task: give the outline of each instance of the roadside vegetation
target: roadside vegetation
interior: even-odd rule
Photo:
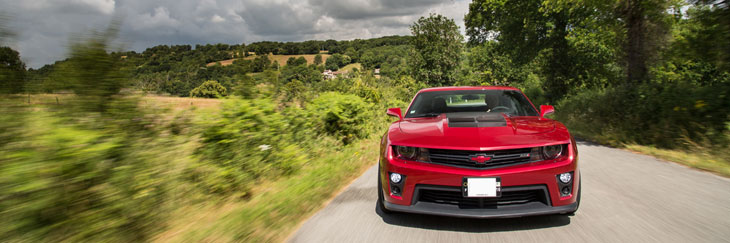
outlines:
[[[658,156],[730,177],[730,77],[728,5],[724,2],[632,1],[474,0],[465,19],[467,37],[462,36],[454,20],[435,14],[420,18],[411,27],[412,36],[395,36],[350,41],[260,42],[236,45],[156,46],[139,53],[131,51],[110,52],[118,24],[114,22],[108,30],[92,34],[73,44],[68,58],[35,70],[25,67],[18,52],[7,47],[0,47],[0,216],[0,239],[19,241],[281,241],[337,191],[377,161],[378,140],[391,120],[383,111],[391,106],[404,108],[419,88],[448,85],[509,85],[521,88],[535,103],[556,105],[555,118],[565,123],[577,136]],[[331,79],[322,76],[324,69],[347,71]],[[13,36],[0,22],[0,42]],[[288,55],[285,61],[271,57]]]
[[[727,1],[674,1],[658,0],[636,1],[555,1],[551,0],[507,1],[477,0],[471,3],[469,12],[465,18],[469,45],[473,46],[468,58],[470,65],[478,67],[476,80],[462,79],[468,84],[479,83],[486,79],[488,84],[504,84],[519,86],[535,101],[556,105],[555,118],[565,123],[575,135],[602,143],[661,155],[660,157],[727,176],[730,160],[730,65],[730,10]],[[686,156],[667,156],[670,154],[689,154]]]
[[[281,241],[302,220],[322,206],[336,191],[376,162],[378,136],[388,121],[382,110],[390,106],[403,106],[411,93],[401,79],[377,78],[351,67],[348,75],[326,80],[320,74],[327,62],[318,57],[316,63],[308,64],[304,58],[290,58],[283,68],[268,62],[257,75],[249,76],[245,70],[218,80],[210,79],[187,91],[189,98],[161,96],[155,91],[139,89],[140,83],[149,82],[130,69],[134,57],[107,52],[117,31],[113,24],[110,29],[81,38],[71,49],[68,59],[43,68],[47,73],[25,69],[16,51],[6,48],[10,65],[3,66],[4,91],[0,99],[0,196],[1,238],[11,241],[189,241],[225,240],[230,241]],[[345,66],[353,61],[341,54],[333,54],[340,60],[332,65]],[[139,69],[153,68],[142,65]]]

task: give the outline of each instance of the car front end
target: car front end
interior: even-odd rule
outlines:
[[[579,207],[580,174],[578,166],[577,146],[565,127],[558,122],[530,113],[514,113],[523,116],[514,116],[506,112],[473,112],[474,107],[485,104],[481,101],[464,109],[462,101],[452,102],[443,107],[450,112],[438,112],[425,117],[402,118],[392,124],[382,140],[378,176],[380,210],[450,216],[480,218],[499,218],[538,215],[574,213]],[[447,90],[439,97],[457,94],[464,98],[463,90],[469,90],[468,96],[478,98],[471,93],[491,89],[480,87],[438,89],[434,91]],[[502,91],[506,88],[490,88]],[[466,109],[470,112],[456,112]],[[454,109],[447,108],[453,103]],[[412,101],[410,111],[414,110]],[[513,92],[517,89],[507,89]]]

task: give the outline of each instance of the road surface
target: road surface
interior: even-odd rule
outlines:
[[[323,209],[307,221],[289,238],[289,242],[598,242],[730,242],[730,180],[718,176],[647,156],[585,142],[579,142],[580,163],[583,181],[582,200],[579,210],[575,216],[544,216],[489,220],[466,219],[409,214],[396,214],[386,215],[376,210],[376,177],[377,165],[371,168],[355,181]]]

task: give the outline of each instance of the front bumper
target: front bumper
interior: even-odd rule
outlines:
[[[546,161],[486,170],[462,168],[401,160],[393,157],[389,147],[380,159],[380,177],[384,198],[383,204],[386,209],[403,212],[448,216],[478,218],[506,218],[539,215],[567,213],[575,211],[579,205],[576,200],[580,184],[580,175],[573,151],[567,156],[557,161]],[[480,201],[478,207],[471,201],[462,203],[461,201],[475,199],[460,197],[462,181],[464,177],[500,177],[503,194],[512,191],[518,194],[526,190],[532,191],[536,196],[530,200],[516,203],[506,202],[497,202],[498,199],[483,199],[494,201],[485,204]],[[571,187],[572,193],[567,196],[561,196],[560,189],[556,175],[572,171],[574,176]],[[392,193],[388,175],[391,171],[404,175],[404,180],[400,186],[401,191],[397,195]],[[434,190],[452,194],[450,198],[424,198],[423,191]],[[471,206],[464,205],[471,202]],[[569,150],[574,149],[569,145]]]
[[[472,218],[507,218],[565,213],[574,212],[578,206],[577,202],[561,206],[551,206],[549,201],[542,200],[537,200],[514,205],[499,205],[496,203],[497,199],[485,199],[491,200],[495,203],[481,203],[483,205],[466,208],[460,205],[420,201],[416,201],[413,205],[408,206],[396,204],[388,202],[384,202],[384,207],[392,211],[433,215]],[[530,190],[542,193],[547,197],[547,190],[545,186],[524,186],[522,187],[511,187],[503,189],[503,193],[509,193],[512,191],[523,192],[526,190]],[[418,198],[422,191],[438,189],[439,190],[449,190],[457,193],[461,193],[459,189],[454,187],[429,186],[421,185],[416,188],[414,197]]]

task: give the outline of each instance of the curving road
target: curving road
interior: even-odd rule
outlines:
[[[290,238],[290,242],[528,242],[722,242],[730,242],[730,180],[705,172],[695,170],[647,156],[585,142],[579,142],[580,162],[583,178],[583,194],[580,208],[576,216],[543,216],[507,219],[487,220],[466,219],[408,214],[396,214],[386,215],[376,210],[376,166],[372,167],[354,182],[323,209],[303,224]]]

